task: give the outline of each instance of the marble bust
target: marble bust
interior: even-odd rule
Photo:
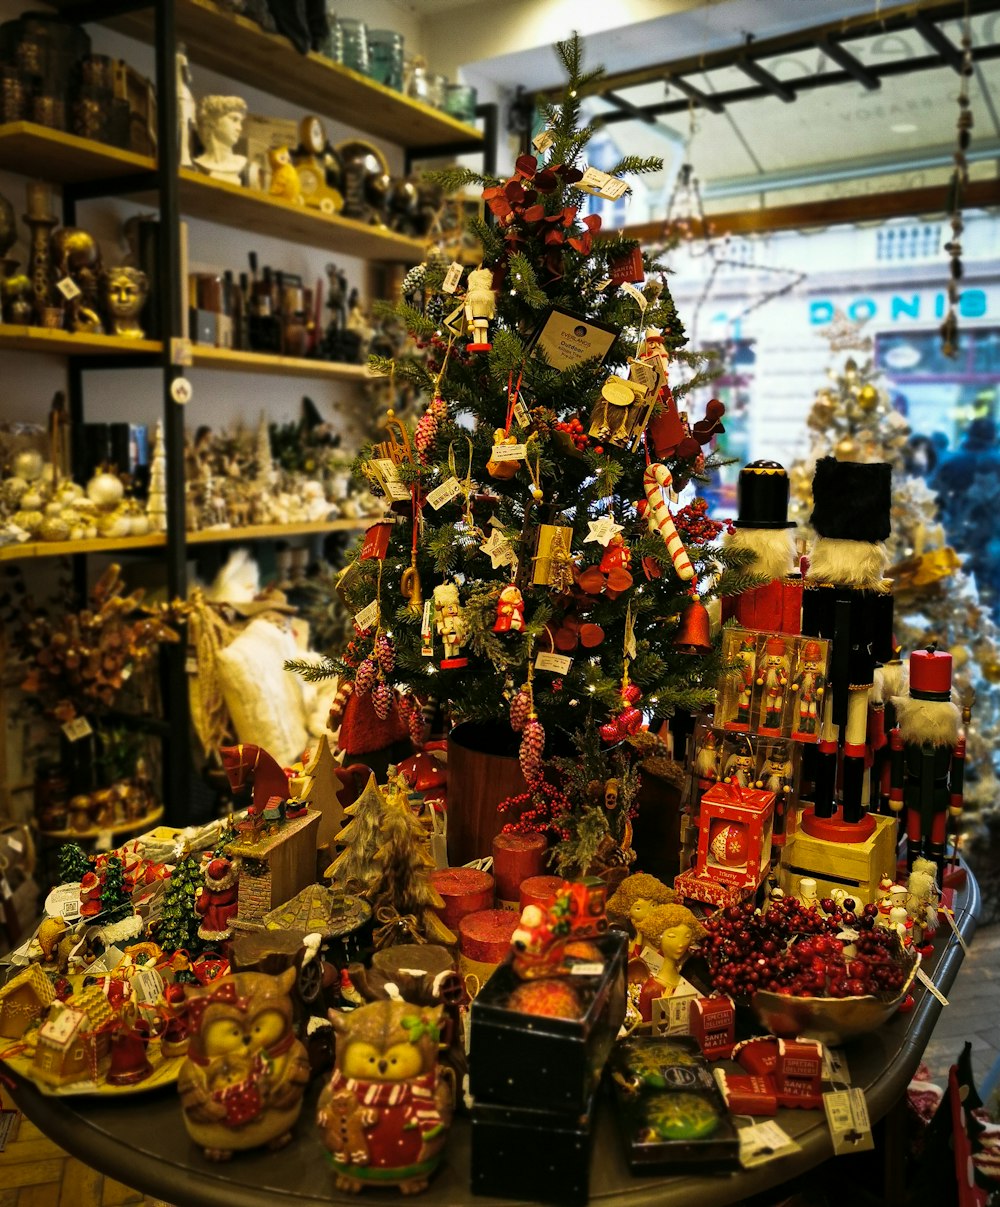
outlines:
[[[233,148],[242,135],[247,106],[241,98],[212,95],[205,97],[199,102],[197,112],[197,128],[203,151],[194,161],[197,167],[212,178],[238,185],[242,183],[242,175],[247,163],[246,157],[234,153]]]

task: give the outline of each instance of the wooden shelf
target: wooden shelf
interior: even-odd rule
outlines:
[[[79,841],[84,841],[96,839],[102,834],[118,835],[145,828],[159,820],[163,816],[164,810],[162,804],[143,817],[134,820],[117,823],[110,827],[94,827],[84,831],[69,829],[49,830],[39,829],[40,835],[47,839],[71,839]]]
[[[162,352],[162,345],[159,341],[147,340],[132,340],[106,335],[91,335],[41,327],[0,324],[0,350],[15,350],[64,355],[122,355],[157,354]]]
[[[151,158],[30,122],[16,122],[0,125],[0,167],[19,174],[43,179],[52,183],[71,183],[103,179],[145,171],[155,171],[155,161]]]
[[[252,234],[268,236],[376,261],[418,263],[425,257],[425,242],[393,233],[384,228],[324,213],[311,207],[294,205],[264,193],[210,178],[187,169],[181,169],[179,183],[180,207],[183,214],[238,228]]]
[[[298,105],[307,113],[325,114],[358,129],[404,147],[417,148],[466,142],[471,150],[483,141],[480,132],[434,108],[412,100],[318,54],[300,55],[285,37],[267,33],[247,18],[219,11],[209,0],[175,0],[177,38],[184,43],[193,62]],[[146,9],[106,21],[112,28],[150,43],[153,39],[152,11]],[[52,0],[57,8],[70,13],[82,0]]]
[[[325,534],[335,532],[362,532],[376,522],[376,517],[359,519],[340,519],[284,525],[260,525],[241,528],[210,529],[187,533],[187,545],[277,539],[300,535]]]
[[[192,349],[194,367],[198,368],[224,371],[262,373],[268,375],[301,377],[360,383],[382,379],[382,375],[371,373],[367,365],[356,365],[312,359],[295,358],[245,351],[194,345]]]
[[[99,538],[70,541],[40,541],[0,546],[0,561],[18,560],[84,554],[105,553],[109,554],[122,553],[165,546],[166,539],[163,533],[153,533],[142,536],[117,538]]]

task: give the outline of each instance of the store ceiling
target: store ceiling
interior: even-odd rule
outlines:
[[[766,189],[784,189],[817,179],[831,183],[854,176],[907,173],[903,186],[924,183],[926,170],[948,165],[954,145],[959,77],[949,65],[885,77],[875,91],[854,80],[828,87],[795,90],[795,83],[840,67],[816,47],[757,60],[775,80],[793,87],[794,104],[770,95],[727,104],[720,114],[689,106],[685,94],[662,80],[615,87],[612,100],[596,97],[588,102],[593,114],[611,119],[603,134],[626,153],[663,156],[667,166],[663,181],[649,180],[651,188],[664,187],[688,153],[708,197],[725,197]],[[826,0],[731,0],[600,35],[597,50],[610,72],[640,72],[643,67],[735,46],[747,27],[739,22],[751,15],[757,42],[855,15],[872,15],[874,2],[836,5]],[[1000,59],[978,64],[969,91],[974,118],[973,155],[1000,157]],[[863,68],[929,57],[936,53],[917,29],[892,29],[846,43]],[[558,81],[551,50],[538,48],[475,64],[477,75],[522,82],[530,92]],[[686,70],[682,79],[708,97],[744,89],[751,81],[738,66],[722,66],[706,71]],[[1000,2],[972,19],[973,46],[1000,45]],[[621,120],[631,105],[640,108],[672,101],[674,112],[656,114],[652,120]],[[962,30],[957,20],[943,20],[936,27],[958,48]],[[415,0],[421,4],[447,4],[450,0]],[[651,37],[655,28],[671,36]],[[541,54],[549,64],[542,75]]]

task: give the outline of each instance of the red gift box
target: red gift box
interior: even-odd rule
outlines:
[[[777,1067],[778,1047],[778,1040],[770,1036],[757,1036],[741,1042],[734,1049],[733,1058],[746,1072],[759,1075],[767,1075],[773,1073]]]
[[[735,783],[716,783],[702,795],[700,806],[698,850],[694,872],[699,876],[715,880],[724,885],[755,892],[769,870],[775,796],[774,792],[741,787]]]
[[[735,1019],[735,1005],[731,997],[721,996],[695,999],[690,1006],[690,1032],[697,1040],[703,1055],[710,1059],[727,1058],[731,1055],[734,1043]]]
[[[742,1114],[754,1116],[764,1115],[775,1116],[778,1109],[778,1098],[776,1094],[773,1077],[764,1075],[742,1074],[733,1074],[720,1070],[715,1070],[715,1077],[730,1112],[734,1114]]]
[[[385,522],[379,522],[368,528],[366,532],[360,555],[360,560],[374,559],[384,560],[388,550],[393,524]]]
[[[754,890],[723,884],[707,876],[700,876],[693,870],[687,870],[674,878],[674,888],[679,897],[711,905],[722,906],[739,904],[752,895]]]
[[[789,1040],[779,1039],[778,1045],[777,1063],[775,1069],[775,1082],[779,1103],[785,1108],[818,1109],[822,1104],[822,1093],[821,1089],[823,1060],[822,1045],[816,1040]]]

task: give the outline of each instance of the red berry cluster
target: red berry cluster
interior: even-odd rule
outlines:
[[[885,929],[862,930],[854,944],[856,955],[844,957],[844,940],[822,937],[802,939],[792,945],[785,958],[779,975],[778,994],[794,996],[845,997],[896,993],[901,989],[905,978],[904,969],[891,957],[899,942],[894,933]]]
[[[758,988],[781,989],[786,947],[794,935],[816,935],[831,940],[837,929],[836,925],[826,919],[816,909],[808,909],[792,898],[784,898],[773,903],[766,914],[755,912],[751,904],[728,906],[705,922],[708,934],[703,945],[715,989],[733,996],[751,996]]]
[[[501,832],[526,834],[531,833],[551,834],[558,840],[570,839],[570,832],[560,820],[571,812],[572,807],[568,797],[556,786],[543,780],[535,783],[529,791],[507,798],[498,805],[498,812],[502,814],[520,811],[519,820],[504,824]]]
[[[589,437],[579,417],[574,417],[566,422],[558,422],[554,425],[556,431],[563,432],[569,436],[577,450],[583,451],[589,443]]]
[[[727,519],[719,522],[708,517],[708,502],[702,498],[697,498],[674,514],[674,524],[685,545],[692,543],[706,545],[715,540],[721,532],[725,531],[731,534],[734,530],[733,520]]]

